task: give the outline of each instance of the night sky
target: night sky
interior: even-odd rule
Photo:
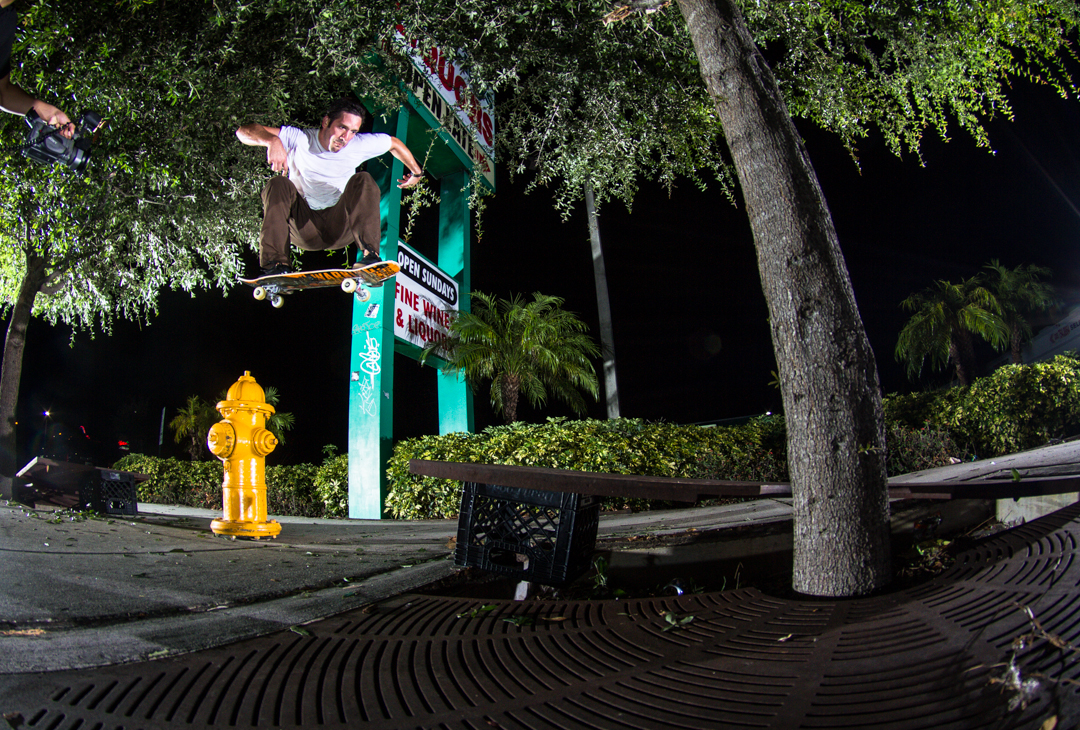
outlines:
[[[990,124],[994,156],[957,129],[948,145],[930,131],[923,147],[924,168],[914,157],[895,158],[876,137],[860,144],[861,175],[836,137],[798,122],[830,207],[886,394],[926,386],[910,384],[892,355],[898,332],[906,320],[899,301],[939,279],[957,280],[974,275],[994,257],[1009,267],[1031,263],[1050,267],[1061,298],[1080,301],[1080,102],[1060,100],[1049,89],[1025,88],[1016,91],[1016,122]],[[169,421],[192,393],[212,400],[248,369],[262,386],[275,385],[283,394],[280,409],[296,414],[297,425],[267,463],[319,462],[324,444],[346,447],[351,298],[334,289],[291,295],[281,311],[252,299],[248,287],[239,286],[223,298],[219,292],[164,293],[159,315],[147,328],[118,322],[113,336],[76,334],[74,348],[68,347],[70,330],[34,319],[29,327],[19,411],[22,460],[39,452],[44,409],[70,433],[82,430],[100,446],[99,462],[117,453],[113,446],[121,437],[145,453],[156,453],[162,407]],[[612,309],[622,415],[682,423],[710,421],[780,410],[779,390],[769,385],[775,366],[753,246],[744,211],[728,203],[718,189],[702,192],[686,181],[671,194],[647,184],[629,214],[620,203],[609,203],[600,213]],[[501,168],[497,194],[488,205],[482,238],[473,245],[473,288],[503,297],[537,291],[566,298],[566,307],[582,316],[599,339],[590,247],[583,205],[564,223],[543,191],[523,195],[525,179],[512,182]],[[398,438],[437,431],[434,373],[399,355],[395,369],[395,430]],[[433,260],[435,226],[425,226],[409,243]],[[522,407],[523,421],[570,413],[564,405],[553,401],[541,410]],[[497,423],[484,390],[476,400],[477,428]],[[341,255],[305,254],[305,269],[340,265]],[[182,455],[166,425],[164,455]],[[605,417],[601,402],[589,414]]]

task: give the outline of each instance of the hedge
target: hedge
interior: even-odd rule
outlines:
[[[150,478],[138,485],[138,498],[139,502],[169,504],[222,510],[223,465],[221,461],[181,461],[174,458],[157,458],[135,453],[122,458],[114,464],[114,469],[145,474]],[[339,499],[323,500],[324,485],[347,482],[347,458],[343,455],[329,458],[321,465],[304,464],[281,466],[266,466],[266,474],[268,512],[272,514],[314,517],[342,517],[347,515],[347,502],[343,505]]]
[[[478,434],[460,433],[403,440],[396,445],[388,465],[387,511],[397,519],[433,519],[455,517],[459,508],[461,486],[456,482],[409,474],[408,463],[412,458],[479,463],[515,464],[587,471],[660,476],[756,481],[787,481],[785,424],[782,416],[757,417],[742,425],[712,428],[648,422],[639,419],[587,420],[550,419],[542,424],[518,423],[490,428]],[[318,517],[346,517],[348,512],[348,456],[330,453],[321,465],[270,466],[266,468],[268,513]],[[139,485],[139,500],[220,509],[223,469],[220,461],[186,461],[131,455],[119,460],[114,468],[148,474],[149,479]],[[890,473],[939,466],[960,453],[946,433],[929,428],[911,429],[898,424],[889,429]],[[613,499],[605,500],[605,508],[650,509],[671,503]]]
[[[991,458],[1034,448],[1080,433],[1080,356],[1070,351],[1044,363],[1002,366],[989,376],[977,379],[968,387],[933,392],[887,397],[884,401],[887,420],[905,424],[909,427],[927,426],[948,433],[953,440],[980,458]]]
[[[574,470],[669,477],[738,478],[786,479],[786,460],[774,450],[783,449],[783,419],[775,416],[755,419],[745,426],[709,428],[661,423],[648,423],[639,419],[587,420],[549,419],[543,424],[517,423],[489,428],[478,434],[461,433],[416,438],[398,442],[387,467],[389,490],[386,507],[396,519],[451,517],[457,514],[461,487],[457,482],[413,475],[407,470],[410,459],[535,466]],[[648,506],[645,502],[610,499],[604,503],[607,508]]]
[[[387,468],[388,487],[387,510],[398,519],[449,518],[459,511],[460,484],[409,474],[408,463],[412,458],[480,463],[525,465],[613,473],[758,481],[787,481],[786,434],[782,416],[755,417],[743,425],[711,428],[648,422],[639,419],[589,420],[550,419],[542,424],[518,423],[490,428],[480,433],[459,433],[410,439],[397,442]],[[946,464],[957,459],[988,458],[1036,447],[1080,433],[1080,356],[1071,352],[1046,363],[1006,366],[967,387],[884,398],[888,469],[890,476]],[[270,513],[322,517],[345,517],[348,511],[348,456],[330,453],[321,465],[272,466],[267,468],[268,505]],[[139,501],[221,508],[221,461],[192,462],[132,455],[118,461],[114,468],[148,474],[151,478],[139,486]],[[639,501],[607,500],[606,506],[644,508],[657,505]]]

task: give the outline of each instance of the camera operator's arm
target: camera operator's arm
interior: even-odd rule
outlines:
[[[251,123],[240,127],[236,131],[236,135],[243,144],[251,146],[267,146],[267,160],[273,170],[284,174],[288,174],[287,152],[279,136],[280,128]]]
[[[43,101],[33,98],[22,89],[11,82],[10,75],[6,75],[0,81],[0,109],[13,114],[24,115],[32,109],[50,126],[61,128],[61,134],[70,139],[74,132],[74,126],[66,114],[56,107]]]
[[[60,128],[60,133],[70,139],[74,134],[75,129],[68,116],[56,107],[34,98],[11,81],[10,74],[12,66],[11,53],[18,23],[15,10],[11,7],[13,0],[0,0],[0,109],[13,114],[24,115],[33,109],[41,119],[51,126]]]

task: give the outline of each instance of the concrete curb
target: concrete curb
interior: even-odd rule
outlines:
[[[36,628],[4,635],[2,639],[3,657],[0,661],[0,675],[90,668],[188,653],[287,629],[409,592],[449,576],[454,569],[449,557],[375,576],[355,586],[329,588],[295,596],[177,616],[135,620],[104,626],[92,626],[55,630]]]

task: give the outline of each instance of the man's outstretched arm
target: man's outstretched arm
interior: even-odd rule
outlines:
[[[398,181],[398,188],[404,188],[411,187],[419,183],[423,178],[423,170],[407,146],[399,139],[395,137],[391,137],[390,153],[396,158],[402,162],[410,175],[407,175]]]
[[[279,137],[280,127],[270,127],[253,123],[239,127],[236,131],[236,135],[243,144],[250,146],[262,146],[267,147],[267,162],[275,172],[288,173],[287,152]]]

